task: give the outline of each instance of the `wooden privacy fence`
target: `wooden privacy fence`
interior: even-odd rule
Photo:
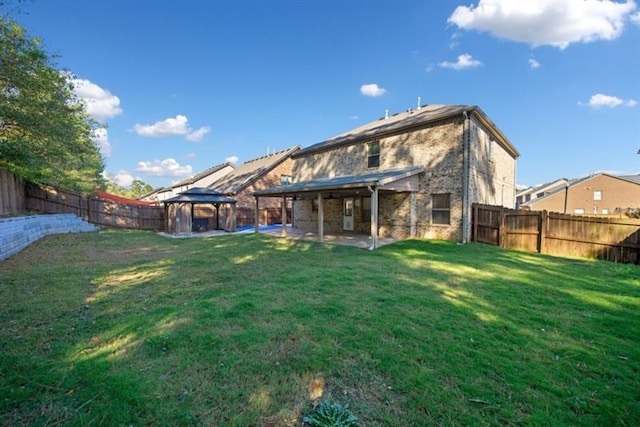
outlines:
[[[25,211],[25,192],[24,185],[19,178],[12,173],[5,170],[0,170],[0,215],[4,216],[9,215],[13,215]]]
[[[640,220],[617,218],[591,217],[563,214],[544,211],[532,211],[514,210],[496,206],[473,204],[472,241],[486,243],[509,249],[543,253],[560,256],[574,257],[595,258],[618,262],[640,264]]]
[[[164,209],[160,206],[133,205],[106,200],[70,191],[55,189],[50,187],[42,188],[34,184],[28,183],[25,187],[26,209],[44,213],[72,213],[96,225],[121,228],[164,231]]]

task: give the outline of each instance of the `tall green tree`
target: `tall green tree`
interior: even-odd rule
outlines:
[[[43,50],[40,40],[29,36],[25,29],[7,17],[0,17],[0,168],[4,168],[29,181],[89,192],[103,183],[101,173],[104,169],[104,163],[93,137],[94,132],[100,125],[86,113],[83,102],[74,95],[70,74],[55,68],[52,57]]]

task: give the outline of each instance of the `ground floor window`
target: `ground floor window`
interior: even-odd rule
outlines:
[[[441,194],[432,194],[432,224],[446,225],[450,225],[450,193],[445,193]]]

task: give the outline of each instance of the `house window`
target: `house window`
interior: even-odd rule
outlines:
[[[368,143],[367,148],[368,164],[368,168],[375,168],[379,167],[380,161],[380,144],[378,140],[372,141]]]
[[[434,194],[432,197],[432,224],[450,225],[450,193],[445,193],[443,194]]]
[[[291,184],[292,182],[292,176],[290,175],[281,175],[281,184],[284,185]]]
[[[602,191],[598,190],[597,190],[595,191],[594,192],[594,196],[593,200],[596,201],[601,201],[602,199]]]
[[[582,208],[576,208],[574,211],[575,214],[584,214],[585,212],[586,211]]]
[[[362,207],[362,221],[367,223],[371,221],[371,198],[369,197],[364,197],[363,196],[361,205]]]
[[[609,213],[609,209],[607,208],[602,208],[602,214],[604,215],[608,215]]]

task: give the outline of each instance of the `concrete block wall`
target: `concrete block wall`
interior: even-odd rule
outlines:
[[[40,215],[6,218],[0,218],[0,262],[24,249],[41,238],[48,235],[56,234],[98,231],[97,227],[72,214],[54,214],[50,215]]]

